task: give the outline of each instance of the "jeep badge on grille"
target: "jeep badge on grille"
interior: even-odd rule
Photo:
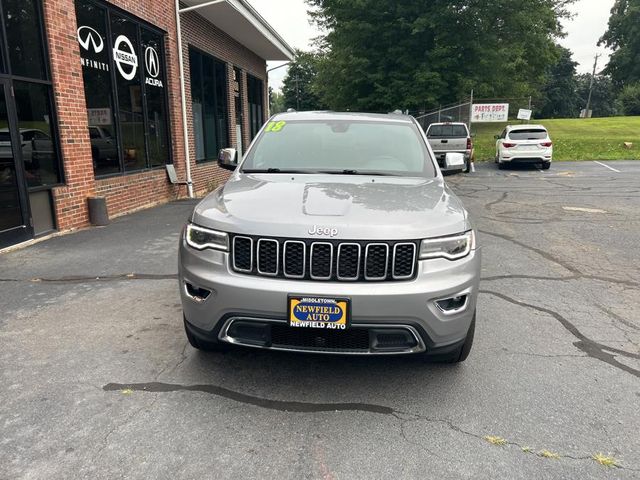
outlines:
[[[338,233],[338,228],[323,227],[316,225],[313,226],[313,227],[309,229],[308,233],[311,235],[320,236],[326,236],[335,237]]]

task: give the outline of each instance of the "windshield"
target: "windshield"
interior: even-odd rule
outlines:
[[[427,136],[430,138],[455,138],[466,137],[468,136],[466,127],[463,125],[432,125],[428,130]]]
[[[290,121],[270,122],[258,139],[242,166],[242,172],[265,171],[273,173],[294,171],[298,173],[324,173],[369,174],[407,176],[422,176],[433,177],[436,173],[418,128],[411,124],[357,121],[347,120],[333,120],[329,121]]]
[[[509,132],[509,138],[513,140],[539,140],[547,138],[547,131],[542,129],[520,129]]]

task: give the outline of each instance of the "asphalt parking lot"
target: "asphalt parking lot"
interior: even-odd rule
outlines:
[[[556,163],[546,172],[531,167],[500,171],[492,164],[478,164],[475,174],[450,176],[446,179],[473,214],[485,254],[475,347],[467,363],[459,366],[431,365],[414,358],[352,358],[281,354],[243,350],[206,355],[191,349],[184,338],[176,279],[176,245],[181,227],[194,203],[178,202],[117,219],[110,227],[86,230],[0,255],[0,479],[105,478],[377,478],[634,479],[640,476],[640,225],[640,162]],[[600,453],[616,460],[617,467],[602,466],[591,457]]]

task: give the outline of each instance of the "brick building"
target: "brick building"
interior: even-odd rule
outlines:
[[[266,60],[290,60],[294,52],[245,0],[47,0],[0,0],[1,31],[0,40],[0,248],[59,230],[89,225],[87,198],[104,197],[111,217],[188,195],[188,186],[170,183],[166,165],[173,165],[179,184],[191,177],[195,194],[207,192],[227,177],[215,162],[219,148],[233,147],[244,151],[266,119],[268,108]],[[184,83],[181,79],[180,45],[182,52]]]

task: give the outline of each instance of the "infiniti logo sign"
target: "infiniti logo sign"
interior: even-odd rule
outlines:
[[[82,26],[78,28],[77,32],[79,44],[86,50],[88,51],[91,49],[88,47],[92,46],[95,53],[101,53],[104,49],[104,42],[101,35],[97,31],[91,27],[86,26]]]

